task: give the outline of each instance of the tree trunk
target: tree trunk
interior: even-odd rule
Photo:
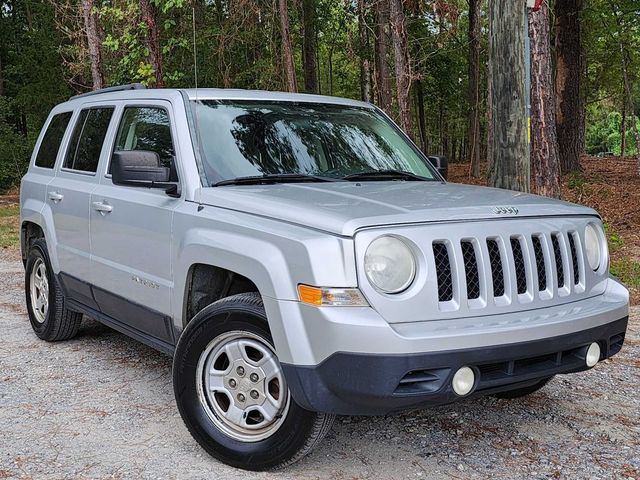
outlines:
[[[493,98],[492,83],[488,77],[487,82],[486,116],[486,126],[487,130],[486,135],[486,152],[487,170],[491,172],[493,163],[493,144],[494,140],[493,119]],[[488,66],[492,65],[494,61],[492,58],[491,51],[488,52]],[[491,75],[489,71],[487,75]]]
[[[149,51],[149,62],[154,72],[155,81],[152,86],[158,88],[164,87],[162,61],[162,53],[160,43],[159,31],[157,23],[157,10],[154,4],[151,3],[151,0],[140,0],[140,5],[143,22],[146,24],[148,30],[146,40],[147,47]]]
[[[559,179],[560,171],[558,155],[558,142],[556,130],[555,107],[555,98],[553,90],[551,53],[550,44],[550,27],[548,3],[543,2],[541,8],[536,12],[531,12],[529,16],[529,35],[531,40],[531,171],[533,182],[533,190],[536,194],[560,199],[560,183]]]
[[[278,0],[281,34],[283,58],[283,62],[285,67],[287,91],[294,93],[297,92],[297,87],[296,74],[291,40],[288,11],[287,0]]]
[[[4,82],[3,71],[2,60],[1,51],[0,54],[0,97],[4,96]]]
[[[628,108],[631,113],[631,118],[632,130],[634,134],[636,146],[637,170],[638,175],[640,175],[640,132],[638,131],[635,113],[635,108],[632,91],[632,87],[628,72],[629,66],[629,59],[628,52],[622,44],[620,46],[623,59],[623,75],[627,100],[628,100]]]
[[[418,119],[418,128],[419,132],[420,144],[421,148],[424,153],[428,153],[428,146],[426,128],[426,122],[424,104],[424,96],[422,82],[420,79],[416,79],[415,83],[415,87]]]
[[[412,121],[410,107],[411,70],[408,49],[408,43],[405,17],[402,0],[390,0],[390,20],[392,28],[392,38],[394,51],[397,97],[400,121],[400,125],[407,135],[413,137]]]
[[[530,163],[527,139],[526,97],[525,86],[524,30],[523,26],[525,10],[525,2],[489,2],[489,47],[490,53],[489,78],[492,94],[492,120],[493,138],[492,153],[493,157],[489,182],[491,186],[528,192],[530,181]]]
[[[91,67],[92,81],[92,86],[93,90],[104,88],[105,84],[105,79],[101,48],[102,43],[96,23],[95,16],[93,12],[93,0],[82,0],[81,3],[85,30]]]
[[[479,109],[480,97],[479,93],[480,73],[480,0],[469,0],[469,25],[468,36],[469,46],[468,69],[469,81],[468,100],[469,104],[467,140],[468,144],[467,150],[471,167],[471,175],[474,177],[480,177],[480,132]]]
[[[317,67],[318,63],[316,46],[317,28],[316,24],[317,14],[314,0],[302,0],[303,48],[304,84],[305,93],[319,93],[318,88],[318,71]]]
[[[377,93],[377,100],[379,107],[388,114],[391,114],[391,88],[388,59],[389,31],[389,23],[388,0],[377,0],[375,5],[376,27],[375,50],[376,77]]]
[[[582,53],[580,16],[584,5],[584,0],[556,0],[555,5],[556,29],[555,51],[556,55],[556,70],[555,83],[557,99],[556,110],[556,119],[560,164],[562,173],[577,171],[580,167],[580,155],[583,149],[583,133],[584,105],[582,98],[583,57]]]
[[[623,99],[622,106],[621,125],[620,129],[621,141],[621,155],[620,153],[621,158],[624,158],[626,150],[626,116],[627,98],[626,93],[623,89]]]
[[[623,24],[618,12],[618,8],[614,2],[610,2],[618,29],[618,39],[622,62],[623,83],[628,103],[628,109],[631,115],[632,130],[634,134],[636,145],[637,169],[638,176],[640,174],[640,133],[637,126],[632,84],[629,75],[629,68],[631,61],[627,47],[621,38],[624,32]]]
[[[371,86],[372,82],[371,77],[371,65],[369,51],[369,39],[366,10],[367,9],[366,0],[358,0],[358,19],[359,39],[360,43],[359,48],[360,68],[361,72],[360,76],[361,90],[361,97],[364,102],[372,102],[372,90]]]
[[[333,95],[333,47],[332,45],[329,49],[328,54],[328,76],[329,96]]]

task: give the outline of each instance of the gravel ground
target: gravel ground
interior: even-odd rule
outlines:
[[[0,478],[122,478],[305,479],[328,478],[342,479],[469,478],[603,478],[640,479],[640,310],[635,306],[625,347],[619,355],[586,373],[558,377],[541,391],[525,399],[508,401],[489,398],[395,416],[372,418],[340,417],[321,446],[304,460],[282,472],[253,474],[228,467],[207,456],[191,438],[178,415],[172,392],[170,358],[93,321],[85,321],[77,339],[52,345],[38,340],[31,330],[23,303],[23,270],[16,251],[0,251],[0,461]]]

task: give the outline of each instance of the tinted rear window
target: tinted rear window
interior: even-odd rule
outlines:
[[[113,112],[113,107],[101,107],[82,110],[76,123],[63,166],[70,169],[89,172],[96,172],[98,163],[104,140]]]
[[[35,162],[35,166],[46,168],[53,168],[55,164],[60,145],[73,112],[65,112],[55,115],[52,119],[46,131],[37,154]]]

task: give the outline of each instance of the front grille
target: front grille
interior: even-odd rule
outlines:
[[[453,286],[451,265],[447,245],[441,242],[433,242],[433,253],[436,267],[438,287],[438,297],[440,302],[452,301],[453,297]]]
[[[476,299],[480,297],[480,283],[476,255],[473,243],[469,241],[462,241],[461,246],[464,262],[466,276],[467,296],[468,299]]]
[[[558,238],[559,234],[554,234],[551,236],[554,253],[554,257],[557,275],[558,281],[558,287],[565,287],[565,282],[564,269],[559,241]]]
[[[503,296],[505,293],[504,270],[503,269],[502,260],[498,243],[495,239],[487,239],[487,247],[489,255],[489,259],[491,268],[493,291],[494,296],[497,297]]]
[[[577,252],[574,235],[575,237],[576,233],[574,232],[570,232],[568,235],[568,239],[571,253],[573,272],[573,279],[574,285],[578,285],[579,281],[580,271],[579,273],[578,258]]]
[[[532,236],[532,240],[536,262],[538,281],[538,288],[540,292],[546,290],[547,286],[546,268],[545,264],[544,253],[542,248],[542,244],[541,240],[539,236]]]
[[[521,242],[518,237],[511,237],[511,244],[515,265],[517,293],[522,294],[526,293],[527,289],[527,285],[525,265]]]
[[[486,303],[469,303],[467,308],[480,309],[489,303],[506,306],[511,304],[550,300],[559,296],[564,297],[585,291],[580,281],[581,277],[579,260],[582,253],[576,231],[552,232],[540,232],[532,229],[522,234],[512,234],[501,236],[488,236],[458,237],[459,250],[453,240],[432,240],[432,249],[439,302],[454,302],[442,306],[443,311],[459,310],[463,302],[485,299]],[[463,287],[459,293],[455,285],[466,286],[466,296]]]

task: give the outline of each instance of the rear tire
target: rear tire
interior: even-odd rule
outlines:
[[[531,394],[543,388],[553,377],[553,376],[544,379],[530,386],[512,390],[502,392],[494,394],[495,397],[502,399],[514,399],[523,397]]]
[[[318,444],[330,429],[335,415],[310,412],[297,405],[291,396],[275,352],[262,301],[258,293],[243,293],[219,300],[200,311],[184,330],[177,345],[173,365],[174,392],[179,411],[191,435],[210,455],[229,465],[249,470],[265,470],[284,467],[304,457]]]
[[[32,328],[39,338],[50,342],[66,340],[74,337],[77,333],[82,321],[82,314],[69,310],[65,305],[65,298],[52,270],[48,254],[46,243],[44,239],[37,239],[33,243],[28,253],[25,270],[25,291],[28,314]]]

